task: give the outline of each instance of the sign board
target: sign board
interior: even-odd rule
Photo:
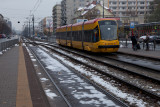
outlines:
[[[130,28],[134,28],[135,27],[135,23],[133,22],[130,23]]]
[[[79,22],[88,21],[88,19],[77,19],[77,24]]]

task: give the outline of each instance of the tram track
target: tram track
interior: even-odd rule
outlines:
[[[105,55],[101,56],[98,56],[97,59],[101,57],[101,58],[104,59],[104,60],[100,61],[95,59],[97,58],[92,58],[92,56],[88,56],[87,54],[83,53],[79,53],[75,51],[69,50],[65,48],[61,47],[57,47],[55,44],[54,47],[59,48],[68,52],[70,52],[78,55],[83,57],[90,58],[95,61],[99,63],[106,64],[108,66],[113,67],[117,69],[125,71],[129,73],[135,74],[135,75],[143,77],[143,78],[151,80],[158,83],[159,81],[160,83],[160,80],[158,76],[156,75],[160,73],[160,70],[158,69],[150,68],[146,66],[140,65],[133,63],[121,60],[108,56],[103,56]],[[129,70],[129,68],[130,67],[132,66],[135,68],[139,67],[140,68],[146,71],[144,73],[140,72],[132,71],[134,70]],[[110,62],[106,62],[105,60],[111,60],[116,61],[117,61],[115,66],[112,62],[110,65]],[[122,65],[124,65],[122,66],[117,66],[122,63],[123,63]],[[130,66],[128,68],[124,68],[127,66]],[[124,67],[125,64],[127,64],[126,66]],[[95,56],[94,54],[93,56]]]
[[[138,90],[146,94],[147,95],[148,95],[153,98],[158,99],[160,98],[160,96],[156,94],[153,92],[147,90],[135,85],[130,83],[131,82],[125,81],[122,79],[112,75],[108,74],[105,72],[101,70],[96,68],[96,67],[91,66],[84,63],[76,60],[76,59],[73,58],[68,55],[64,55],[67,57],[71,58],[73,60],[77,61],[79,63],[84,64],[84,65],[89,67],[99,72],[99,73],[103,73],[101,74],[109,76],[117,80],[122,82],[131,87],[133,87]],[[116,67],[116,70],[117,69],[121,70],[125,70],[127,69],[119,68],[118,66],[118,69],[116,66],[110,65],[110,67]],[[96,60],[98,63],[104,63],[102,61],[98,61]],[[57,52],[59,53],[60,52],[56,51]],[[94,60],[95,61],[95,59],[91,59]],[[60,54],[62,54],[61,52]],[[86,59],[86,56],[85,57]]]
[[[36,61],[37,59],[38,63],[40,63],[40,64],[43,68],[45,72],[53,83],[57,88],[57,89],[60,93],[69,107],[73,106],[72,105],[65,96],[66,96],[66,93],[63,93],[60,88],[59,89],[57,84],[56,86],[56,82],[54,82],[53,78],[43,65],[35,53],[32,49],[30,49],[36,58]],[[109,93],[105,91],[100,87],[94,83],[90,81],[91,84],[95,86],[104,93],[108,96],[112,98],[111,99],[117,103],[121,106],[123,107],[127,107],[127,105],[121,101],[121,100],[116,98]],[[72,69],[66,65],[66,64],[61,61],[60,61],[62,64],[66,66],[66,67]],[[84,77],[85,76],[78,74],[82,77],[86,79],[85,80],[89,81],[90,80]],[[38,45],[34,43],[33,43],[31,44]]]
[[[60,89],[53,79],[47,71],[46,69],[38,58],[34,51],[27,45],[27,47],[28,47],[30,51],[36,59],[37,60],[39,65],[41,66],[45,73],[51,81],[53,85],[54,85],[61,96],[68,107],[72,107],[70,103],[66,98],[65,96]],[[30,42],[25,42],[28,44],[34,44],[35,45],[33,41],[32,43]]]

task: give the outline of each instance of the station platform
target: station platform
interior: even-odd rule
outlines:
[[[0,55],[0,107],[48,107],[50,106],[46,96],[42,88],[38,78],[37,79],[36,73],[32,72],[34,71],[34,67],[28,54],[24,46],[16,46],[14,47],[13,47],[9,50],[4,53],[5,54]],[[144,56],[144,55],[150,57],[160,58],[160,51],[148,51],[142,50],[134,51],[130,48],[120,48],[119,51],[120,52],[136,54]]]
[[[28,56],[27,57],[27,52],[25,48],[21,46],[17,46],[13,47],[9,50],[4,53],[5,54],[0,55],[0,107],[49,107],[49,104],[44,92],[35,73],[33,72],[34,68],[31,61],[28,54]]]
[[[131,48],[119,48],[118,52],[131,54],[136,55],[149,57],[154,58],[160,59],[160,50],[152,50],[146,51],[143,49],[142,49],[135,51]]]

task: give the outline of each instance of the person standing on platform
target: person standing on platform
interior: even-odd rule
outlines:
[[[128,38],[128,34],[126,34],[126,47],[127,49],[127,44]]]
[[[149,35],[148,32],[145,40],[146,44],[146,51],[150,50],[149,49]]]
[[[137,41],[135,35],[132,35],[131,39],[132,43],[132,47],[135,52],[137,49]]]

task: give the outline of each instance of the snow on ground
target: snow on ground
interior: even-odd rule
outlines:
[[[41,75],[41,73],[37,73],[40,75]]]
[[[78,71],[90,77],[90,79],[91,79],[99,84],[100,84],[104,87],[110,92],[117,96],[117,97],[122,98],[129,102],[131,104],[136,104],[136,105],[141,107],[145,107],[146,104],[147,103],[141,100],[137,98],[139,97],[129,94],[125,93],[120,90],[116,87],[112,86],[112,84],[108,82],[103,80],[101,77],[91,73],[92,72],[89,72],[82,68],[84,67],[77,65],[76,65],[66,60],[64,60],[66,59],[62,57],[55,54],[51,54],[55,57],[56,57],[65,63],[74,68]],[[45,52],[39,49],[38,51],[40,52],[42,56],[45,56],[45,62],[46,62],[48,66],[47,68],[54,71],[54,70],[61,69],[65,69],[67,68],[59,67],[60,65],[58,64],[61,64],[57,61],[56,61],[45,53]]]
[[[66,60],[64,60],[66,59],[55,54],[51,54],[55,57],[59,59],[70,66],[74,68],[78,71],[85,75],[90,77],[90,79],[91,79],[95,82],[102,85],[104,87],[110,92],[114,94],[116,96],[120,98],[122,98],[129,102],[131,104],[136,104],[136,105],[141,107],[145,107],[146,103],[146,102],[143,101],[138,99],[138,97],[133,95],[128,94],[123,92],[116,87],[112,86],[113,85],[106,81],[105,81],[100,77],[91,73],[91,72],[86,71],[82,66],[75,65],[72,63]],[[37,54],[44,57],[45,61],[46,64],[48,65],[47,68],[53,71],[59,69],[67,70],[67,68],[63,66],[57,61],[51,57],[43,51],[39,49],[37,50],[42,54]],[[75,97],[79,98],[81,97],[82,99],[82,96],[80,96],[82,93],[78,95],[73,94],[75,95]],[[97,102],[93,100],[94,101],[90,101],[91,104],[92,103],[99,103]],[[30,55],[32,55],[30,51],[27,49]],[[81,101],[81,103],[85,104],[85,103],[85,101]],[[88,96],[88,95],[83,93],[84,96]],[[84,89],[81,87],[79,87],[79,89]],[[71,88],[73,87],[69,87],[67,88]],[[87,102],[86,103],[89,103],[89,101]]]
[[[22,46],[26,46],[25,42],[24,44],[23,42]]]
[[[49,98],[50,97],[52,100],[55,96],[56,97],[58,96],[54,93],[52,93],[50,89],[46,89],[48,90],[45,90],[45,92]]]
[[[31,58],[32,61],[36,61],[36,59],[33,59]]]
[[[1,55],[4,53],[0,52],[0,56]]]
[[[15,44],[15,46],[19,46],[19,44]]]
[[[118,106],[113,101],[109,100],[107,96],[99,91],[98,91],[91,85],[87,83],[82,79],[75,74],[75,73],[71,71],[59,62],[58,61],[54,59],[42,50],[41,49],[37,49],[36,51],[39,57],[44,64],[45,62],[46,68],[47,68],[51,70],[53,72],[65,73],[65,75],[61,75],[61,78],[58,78],[61,84],[64,85],[62,84],[69,86],[73,86],[71,87],[66,87],[66,88],[70,89],[72,94],[75,98],[79,100],[79,103],[84,104],[94,105],[98,106],[104,104],[102,105],[109,106]],[[79,89],[77,92],[77,88]],[[65,80],[62,79],[66,78],[65,79]],[[86,90],[88,91],[83,91]]]
[[[28,45],[32,47],[34,45],[30,44]]]
[[[47,89],[46,88],[45,93],[49,98],[53,99],[58,96],[49,89]],[[33,55],[28,48],[27,46],[26,48],[31,58],[32,56],[33,58]],[[40,78],[41,81],[44,82],[48,81],[48,79],[44,78]],[[37,73],[40,75],[41,75],[41,73]],[[35,60],[36,62],[36,59]],[[32,59],[32,61],[33,61],[33,60]],[[34,64],[34,66],[35,66],[35,65]],[[36,64],[36,66],[37,66],[37,65]]]
[[[49,80],[45,78],[41,78],[39,79],[43,82],[47,81]]]

